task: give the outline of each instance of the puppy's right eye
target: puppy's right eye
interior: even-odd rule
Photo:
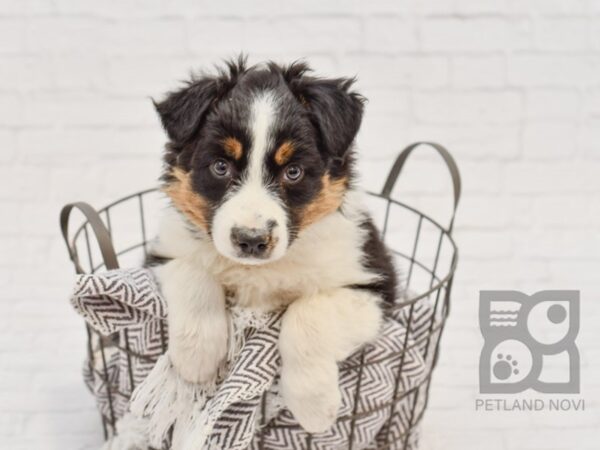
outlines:
[[[284,174],[284,180],[289,183],[292,184],[299,182],[302,178],[304,174],[303,169],[299,166],[295,164],[291,164],[286,167]]]
[[[230,176],[231,172],[230,164],[226,160],[222,159],[216,159],[211,165],[211,171],[216,177],[223,178]]]

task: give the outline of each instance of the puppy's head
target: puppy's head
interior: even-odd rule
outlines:
[[[243,264],[259,264],[275,260],[283,256],[298,234],[306,227],[338,209],[351,180],[351,147],[361,122],[363,106],[362,96],[350,91],[352,80],[315,78],[307,75],[308,67],[300,62],[283,68],[273,63],[249,68],[241,58],[214,75],[192,79],[183,89],[171,93],[156,107],[169,139],[165,160],[164,189],[175,205],[193,224],[208,233],[220,254]]]

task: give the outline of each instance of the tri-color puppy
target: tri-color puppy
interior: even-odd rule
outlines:
[[[240,305],[265,310],[288,306],[283,318],[279,345],[282,361],[281,388],[285,403],[303,428],[310,432],[324,431],[334,423],[341,399],[338,384],[338,363],[377,335],[382,319],[382,307],[396,298],[396,279],[392,262],[368,214],[363,210],[354,189],[353,144],[363,114],[363,98],[351,90],[352,80],[315,78],[303,62],[284,67],[273,63],[249,67],[240,59],[212,76],[200,76],[155,105],[168,137],[163,188],[173,206],[165,215],[154,254],[169,261],[156,270],[169,308],[170,356],[175,367],[184,379],[201,383],[212,379],[226,355],[228,336],[226,298]]]

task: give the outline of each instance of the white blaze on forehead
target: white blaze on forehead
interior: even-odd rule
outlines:
[[[254,184],[258,185],[262,184],[266,154],[269,148],[271,139],[271,129],[275,119],[276,106],[276,102],[272,93],[268,92],[264,92],[255,97],[251,109],[251,121],[250,125],[252,137],[252,147],[250,153],[246,181],[249,184]]]
[[[252,139],[252,146],[249,152],[249,161],[239,189],[232,191],[230,197],[218,209],[214,217],[212,228],[213,241],[217,249],[221,254],[234,260],[246,264],[258,264],[278,259],[284,255],[288,246],[287,214],[278,197],[269,190],[264,181],[266,155],[272,143],[272,129],[276,119],[277,101],[272,92],[263,92],[253,98],[251,106],[249,129]],[[271,233],[271,239],[275,244],[268,258],[262,259],[241,256],[239,250],[231,240],[231,230],[235,227],[255,228],[261,230],[266,230]]]

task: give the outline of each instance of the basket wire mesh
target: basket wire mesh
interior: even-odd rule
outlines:
[[[453,223],[461,192],[461,183],[458,168],[450,153],[439,144],[428,142],[417,142],[405,148],[396,159],[380,193],[369,192],[370,206],[384,241],[402,267],[407,267],[402,284],[409,296],[391,307],[395,309],[404,308],[407,329],[400,353],[391,356],[400,357],[392,399],[384,404],[360,408],[358,400],[365,366],[376,362],[364,363],[364,349],[360,355],[359,364],[340,364],[340,375],[347,371],[358,371],[353,410],[352,414],[339,417],[337,421],[349,421],[350,436],[347,448],[351,450],[355,444],[355,424],[358,419],[388,409],[390,414],[383,429],[384,441],[378,444],[378,449],[409,449],[427,406],[432,374],[438,359],[440,339],[450,308],[450,296],[458,253],[452,234]],[[61,228],[70,258],[78,274],[83,274],[139,265],[141,259],[146,256],[154,224],[149,218],[156,217],[156,210],[162,207],[160,191],[152,188],[121,198],[96,211],[88,204],[81,202],[65,205],[60,214]],[[424,144],[431,147],[439,153],[449,170],[453,184],[454,202],[449,226],[445,227],[424,213],[393,198],[392,191],[406,161],[414,149]],[[128,398],[136,387],[132,366],[135,359],[154,363],[156,358],[131,351],[126,329],[122,345],[112,336],[102,336],[86,323],[89,374],[101,380],[109,405],[107,414],[100,412],[105,440],[114,434],[117,419],[113,403],[117,396]],[[418,345],[424,345],[424,357],[427,373],[417,385],[406,391],[400,393],[400,382],[407,351]],[[129,391],[123,393],[112,381],[108,371],[106,351],[109,347],[124,354],[127,358]],[[428,302],[433,311],[425,336],[408,343],[415,309],[419,302]],[[406,398],[410,407],[403,434],[392,433],[391,424],[400,402]],[[271,425],[265,422],[266,393],[261,401],[262,421],[258,431],[260,449],[266,448],[262,438]],[[73,221],[70,214],[76,209],[83,215],[73,234],[69,235],[69,226]],[[167,349],[167,335],[164,324],[160,321],[161,352]],[[306,448],[311,449],[311,434],[306,433]],[[430,253],[426,254],[425,242],[429,244]],[[97,244],[93,245],[92,235]]]

